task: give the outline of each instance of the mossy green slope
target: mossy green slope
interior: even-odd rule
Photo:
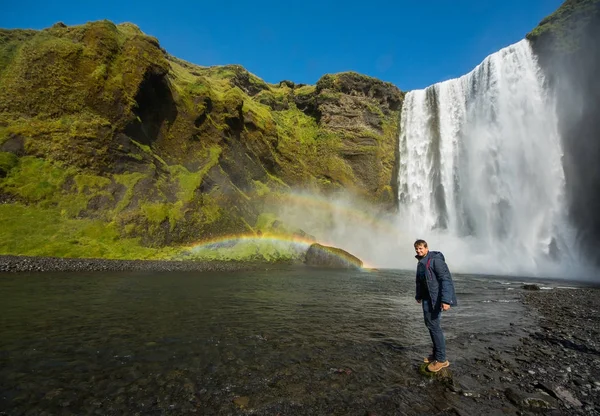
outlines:
[[[538,46],[538,50],[543,50],[543,53],[570,53],[577,52],[583,45],[590,32],[589,26],[597,23],[598,15],[600,12],[600,0],[566,0],[556,11],[542,20],[539,25],[525,36],[531,41]]]
[[[173,248],[222,235],[258,232],[257,223],[264,201],[292,188],[307,188],[318,194],[344,189],[373,202],[390,204],[394,199],[393,171],[398,121],[403,95],[395,86],[357,74],[349,73],[326,76],[315,86],[296,85],[286,80],[277,85],[269,85],[240,66],[202,67],[174,58],[160,47],[158,40],[141,32],[135,25],[102,21],[69,27],[59,24],[41,31],[0,29],[0,197],[1,207],[0,253],[84,257],[139,258],[161,258],[173,256]]]

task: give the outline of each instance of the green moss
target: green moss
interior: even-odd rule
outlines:
[[[128,22],[123,22],[125,23],[121,23],[116,26],[121,33],[125,36],[128,37],[132,37],[140,35],[144,35],[140,28],[136,25],[132,23]]]
[[[71,169],[63,169],[45,161],[31,156],[27,156],[19,159],[17,166],[13,168],[5,179],[0,185],[1,189],[30,202],[36,202],[45,199],[51,201],[62,192],[62,187],[67,178],[74,173]]]
[[[18,204],[1,204],[0,209],[0,253],[4,254],[85,258],[140,259],[162,259],[174,257],[178,251],[174,249],[165,249],[159,250],[142,247],[138,240],[122,238],[114,224],[98,220],[82,220],[68,219],[61,215],[60,210],[55,208],[44,209],[36,206],[26,206]]]
[[[276,215],[271,213],[263,213],[258,216],[255,228],[262,231],[263,232],[271,230],[273,224],[277,219]]]
[[[284,143],[290,144],[295,143],[299,145],[306,146],[306,150],[310,151],[310,148],[315,145],[317,136],[319,129],[316,122],[313,118],[294,108],[284,111],[274,112],[273,116],[277,124],[277,129],[280,138],[284,140]]]
[[[152,151],[151,147],[138,142],[132,139],[130,139],[131,143],[132,143],[145,153],[147,154],[154,159],[164,166],[168,167],[168,165],[162,158]],[[143,160],[143,158],[140,159]]]
[[[304,85],[304,86],[297,88],[294,89],[294,94],[300,96],[309,95],[315,93],[316,89],[316,87],[311,85]]]
[[[269,187],[265,184],[262,182],[257,180],[253,180],[252,182],[254,189],[254,195],[257,197],[262,197],[268,195],[271,191]]]
[[[98,65],[91,75],[92,78],[97,81],[106,79],[108,75],[107,67],[105,63]]]
[[[141,173],[137,172],[133,172],[133,173],[114,175],[115,182],[125,187],[125,191],[124,195],[121,199],[117,204],[114,210],[115,214],[119,213],[128,207],[131,201],[134,191],[135,186],[145,175]]]
[[[141,212],[154,228],[168,220],[170,226],[170,230],[173,230],[178,220],[182,220],[183,214],[182,210],[183,204],[182,200],[174,203],[149,202],[141,203],[140,206]]]
[[[77,188],[77,192],[81,193],[88,192],[92,192],[98,190],[107,186],[111,184],[111,180],[105,177],[87,174],[77,174],[74,178]]]
[[[18,157],[11,153],[4,152],[0,152],[0,176],[4,176],[8,173],[15,167],[18,165]]]
[[[284,262],[300,262],[306,250],[304,246],[299,247],[289,242],[273,240],[263,240],[259,239],[251,240],[241,239],[235,245],[228,247],[220,247],[216,245],[195,249],[188,253],[186,257],[194,260],[207,261],[255,261],[275,263]]]
[[[215,199],[209,195],[202,195],[201,216],[201,220],[203,224],[210,224],[214,223],[218,221],[222,218],[222,209]]]
[[[208,81],[204,77],[200,77],[199,79],[194,82],[187,85],[186,88],[186,92],[193,95],[200,95],[209,96],[212,94],[212,90]]]
[[[194,197],[195,192],[201,184],[208,171],[218,164],[222,149],[220,146],[211,146],[199,155],[204,161],[201,168],[196,172],[191,172],[186,168],[180,165],[174,165],[169,167],[170,172],[174,179],[178,184],[179,190],[177,195],[178,199],[186,203],[190,202]]]
[[[79,80],[78,71],[78,64],[83,52],[83,45],[71,41],[67,39],[52,36],[45,32],[39,32],[19,47],[15,49],[11,59],[0,77],[0,102],[10,103],[10,108],[16,108],[27,111],[34,110],[38,114],[54,115],[58,112],[65,113],[72,113],[82,110],[85,97],[85,89]]]
[[[334,75],[330,74],[326,74],[319,79],[316,85],[316,90],[319,94],[322,90],[331,89],[335,89],[337,82],[337,77]]]

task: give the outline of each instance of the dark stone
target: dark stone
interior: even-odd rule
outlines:
[[[538,285],[534,284],[526,284],[522,286],[523,289],[528,290],[540,290],[540,287]]]
[[[25,154],[24,140],[22,136],[13,134],[11,134],[0,146],[0,151],[3,152],[13,153],[17,156],[24,156]]]
[[[257,77],[251,74],[245,69],[239,65],[227,65],[225,68],[233,70],[235,74],[233,78],[231,78],[231,84],[238,87],[247,94],[251,96],[255,96],[260,92],[269,89],[268,85]]]
[[[543,397],[537,394],[530,394],[517,390],[510,387],[505,390],[505,395],[512,403],[521,408],[535,410],[548,410],[553,409],[556,407],[551,401],[549,397]]]
[[[237,262],[226,262],[212,261],[208,262],[194,261],[171,261],[149,260],[118,260],[71,258],[39,257],[0,255],[0,273],[5,272],[58,271],[62,272],[77,271],[174,271],[221,271],[250,270],[262,268],[266,265],[255,262],[251,263]]]
[[[198,128],[202,126],[211,112],[213,108],[213,104],[211,99],[209,97],[205,97],[204,100],[204,112],[197,117],[194,122],[195,127]]]

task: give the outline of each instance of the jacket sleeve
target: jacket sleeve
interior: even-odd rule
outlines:
[[[422,299],[421,289],[421,285],[419,283],[418,274],[417,272],[415,277],[416,287],[416,292],[415,299],[418,301]]]
[[[441,292],[441,302],[446,304],[453,305],[454,303],[453,299],[455,298],[454,291],[454,287],[450,271],[445,261],[438,257],[432,261],[433,265],[433,269],[437,279],[441,287],[440,294]]]

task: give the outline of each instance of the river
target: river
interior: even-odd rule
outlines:
[[[417,371],[422,359],[430,350],[430,340],[423,323],[420,307],[414,300],[414,272],[401,270],[339,271],[292,267],[283,269],[220,273],[210,272],[37,273],[5,274],[0,277],[0,413],[12,414],[230,414],[363,414],[370,409],[386,409],[388,405],[408,414],[430,410],[438,387]],[[443,316],[450,362],[456,364],[473,352],[470,340],[490,338],[528,326],[531,321],[518,299],[521,284],[518,280],[490,276],[454,275],[460,305]],[[510,343],[517,337],[504,337],[502,342]]]

